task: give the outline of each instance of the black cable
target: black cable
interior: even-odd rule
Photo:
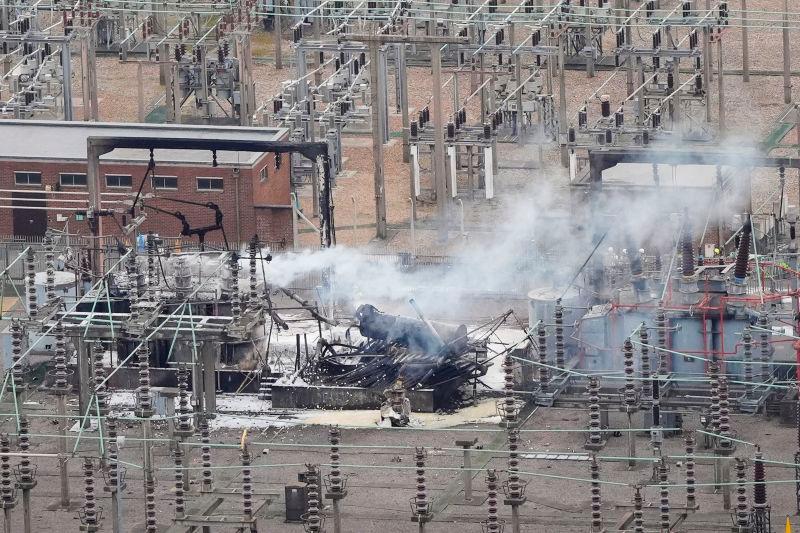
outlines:
[[[568,284],[561,295],[560,298],[564,297],[569,289],[570,289],[577,278],[594,255],[594,254],[607,236],[608,232],[609,231],[605,231],[589,255]]]
[[[153,155],[153,149],[150,149],[150,159],[148,163],[148,166],[138,188],[137,193],[130,208],[129,213],[134,217],[135,208],[144,186],[145,181],[149,173],[153,178],[154,176],[155,163]]]
[[[226,251],[230,251],[230,249],[226,234],[223,226],[221,224],[219,227],[220,231],[221,230],[223,237],[225,245],[225,249]]]
[[[166,278],[164,269],[160,254],[157,254],[160,270],[165,284],[169,290],[175,290],[169,284]]]

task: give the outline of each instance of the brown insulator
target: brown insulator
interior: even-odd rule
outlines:
[[[645,533],[643,514],[643,500],[641,492],[641,485],[637,485],[633,488],[635,489],[634,498],[634,508],[633,517],[634,533]]]
[[[99,341],[94,341],[92,351],[93,359],[93,369],[97,411],[99,412],[99,416],[105,416],[108,412],[108,397],[109,395],[105,380],[106,375],[103,361],[104,353],[103,344]]]
[[[730,412],[728,382],[727,377],[722,376],[719,380],[719,392],[720,424],[719,431],[721,439],[720,442],[720,446],[728,448],[732,446],[730,422]]]
[[[2,506],[4,509],[13,508],[17,502],[15,485],[13,480],[9,454],[10,452],[10,440],[8,434],[2,434],[0,437],[0,496],[2,499]]]
[[[242,446],[240,457],[242,468],[242,491],[243,513],[245,520],[252,520],[253,516],[253,489],[252,480],[251,459],[251,455],[246,445]]]
[[[210,438],[208,418],[205,414],[201,415],[199,420],[201,437],[201,449],[202,473],[202,492],[209,492],[213,490],[213,476],[212,472]]]
[[[178,407],[177,411],[178,417],[178,421],[177,428],[182,435],[190,435],[193,430],[192,425],[191,410],[189,402],[188,386],[189,370],[184,366],[180,366],[177,371],[178,397]]]
[[[637,404],[637,400],[636,387],[634,377],[633,346],[630,339],[631,338],[626,338],[623,345],[624,369],[625,376],[626,378],[624,392],[624,401],[627,407],[632,408]]]
[[[306,531],[313,533],[318,533],[322,531],[322,518],[320,514],[319,485],[319,472],[317,467],[312,464],[306,464],[306,468],[307,512],[305,518]]]
[[[666,532],[670,532],[670,514],[669,491],[669,486],[667,472],[667,466],[664,458],[662,457],[658,465],[658,472],[660,491],[660,526],[662,531]]]
[[[234,322],[240,318],[241,313],[241,309],[239,289],[239,282],[238,275],[239,271],[238,254],[232,253],[230,257],[229,268],[230,266],[231,284],[231,312]]]
[[[183,477],[184,471],[183,461],[184,453],[183,448],[181,444],[177,443],[173,452],[174,462],[174,480],[175,502],[175,516],[179,519],[185,517],[184,481]]]
[[[8,387],[8,391],[19,397],[24,390],[25,386],[24,377],[25,375],[21,361],[24,332],[22,325],[19,319],[13,318],[11,322],[12,363],[12,383],[13,387]]]
[[[663,303],[660,302],[656,313],[655,322],[657,330],[658,363],[658,375],[665,375],[669,372],[670,366],[670,354],[666,351],[667,347],[667,331],[668,325],[666,313],[663,307]]]
[[[122,472],[119,465],[119,449],[117,439],[117,420],[111,416],[106,419],[107,433],[107,456],[108,460],[107,473],[107,485],[111,491],[117,490],[120,486],[122,481]]]
[[[686,214],[684,221],[684,230],[681,239],[682,263],[682,272],[683,276],[688,277],[693,276],[695,272],[695,260],[693,244],[693,238],[691,228],[691,222]]]
[[[498,513],[498,477],[495,469],[488,469],[486,475],[487,497],[487,518],[484,523],[486,533],[500,533],[502,530],[502,525],[499,520]]]
[[[600,407],[600,387],[598,378],[594,376],[589,377],[587,390],[589,397],[589,442],[592,447],[599,447],[602,443]]]
[[[748,217],[741,231],[734,270],[734,279],[738,282],[742,282],[746,279],[749,257],[749,253],[752,229],[751,228],[751,222],[748,214]]]
[[[67,366],[65,333],[63,323],[59,319],[54,328],[55,343],[54,364],[54,388],[60,391],[65,391],[69,389]]]
[[[427,453],[423,447],[415,447],[415,454],[416,478],[416,494],[413,501],[413,511],[418,520],[426,521],[430,510],[426,485],[425,464]]]
[[[736,525],[738,529],[738,533],[749,533],[749,517],[747,495],[746,466],[745,461],[740,457],[735,459],[737,504],[736,505]]]
[[[51,236],[45,235],[43,242],[44,250],[45,248],[46,272],[45,290],[47,303],[49,305],[53,305],[56,299],[55,284],[55,268],[54,253]]]
[[[138,302],[141,295],[140,290],[140,278],[136,258],[135,247],[129,251],[126,263],[126,270],[128,286],[128,297],[130,308],[130,319],[135,322],[139,317]]]
[[[685,466],[686,488],[686,505],[688,509],[696,509],[695,464],[695,444],[694,432],[688,431],[685,437],[685,451],[686,459]]]
[[[508,489],[508,495],[509,499],[521,499],[523,487],[519,475],[519,456],[518,452],[519,430],[515,427],[507,429],[507,443],[509,452],[508,457],[508,465],[507,469],[508,481],[507,485]]]
[[[517,405],[514,393],[514,377],[513,373],[514,365],[510,352],[507,352],[504,358],[503,368],[504,372],[504,390],[503,411],[505,422],[507,427],[515,427],[517,419]]]
[[[550,381],[550,373],[549,364],[547,358],[547,341],[544,323],[540,322],[537,326],[537,346],[540,366],[539,367],[539,375],[540,385],[543,391],[546,391]]]
[[[712,432],[716,435],[718,435],[720,431],[720,405],[719,382],[719,366],[717,360],[716,355],[712,355],[711,361],[709,362],[708,369],[708,373],[710,381],[710,393],[711,399],[710,412]]]
[[[147,263],[147,292],[149,301],[155,302],[156,298],[156,291],[158,284],[158,277],[155,264],[157,253],[155,238],[152,232],[148,232],[146,239]]]
[[[652,398],[652,381],[650,354],[649,337],[647,331],[647,327],[643,321],[639,329],[640,344],[641,342],[640,352],[641,356],[640,363],[642,382],[642,392],[645,399],[649,399]]]
[[[25,489],[31,489],[35,484],[34,473],[29,456],[22,455],[18,469],[19,476],[18,481],[18,487]],[[21,454],[25,454],[29,451],[30,445],[30,422],[24,414],[20,414],[18,420],[18,443]]]
[[[84,505],[82,511],[82,522],[85,527],[83,531],[92,532],[97,532],[99,527],[98,520],[98,513],[95,490],[94,474],[95,466],[90,458],[84,458],[83,468],[84,472]]]
[[[590,465],[590,475],[592,480],[591,485],[591,529],[592,533],[598,533],[603,531],[602,524],[601,502],[600,471],[600,467],[595,455],[592,454]]]
[[[145,531],[148,533],[157,533],[156,503],[155,502],[155,482],[153,476],[145,474],[144,484],[145,506]]]
[[[554,313],[555,333],[555,359],[556,367],[560,369],[565,369],[565,351],[564,338],[563,315],[563,308],[560,298],[556,300]]]
[[[151,385],[150,376],[150,351],[147,339],[142,339],[137,348],[138,372],[138,386],[136,390],[137,410],[137,416],[144,417],[150,417],[153,413],[151,392],[150,389]]]
[[[258,239],[257,235],[254,235],[250,242],[249,251],[249,285],[248,306],[259,306],[259,299],[257,289],[257,255]]]
[[[769,340],[770,336],[767,317],[766,314],[761,314],[758,320],[758,326],[760,330],[760,345],[761,367],[761,382],[765,383],[769,381],[772,374],[770,365],[773,348],[770,344]]]
[[[660,250],[656,249],[654,259],[654,273],[656,277],[660,276],[663,267],[662,262],[661,253],[660,255]]]
[[[754,477],[753,490],[753,505],[754,509],[765,509],[767,504],[767,498],[765,472],[765,465],[763,461],[763,454],[758,447],[753,464],[753,473]]]
[[[753,357],[752,359],[753,342],[750,327],[748,326],[744,328],[742,335],[743,353],[743,379],[745,382],[745,394],[747,398],[752,398],[754,390],[753,383]]]
[[[36,295],[35,278],[36,269],[35,256],[32,247],[29,247],[27,251],[25,264],[27,277],[27,281],[26,285],[28,304],[28,311],[30,318],[35,319],[38,315],[38,308]]]
[[[757,447],[753,463],[754,480],[753,487],[753,502],[750,517],[750,525],[752,533],[771,533],[770,512],[767,502],[765,471],[765,466],[763,460],[763,455],[759,447]]]
[[[329,427],[330,457],[330,473],[329,477],[330,489],[330,493],[335,494],[343,493],[343,481],[340,468],[340,451],[339,447],[340,441],[340,430],[334,426]]]
[[[795,404],[795,411],[796,419],[795,417],[797,435],[796,436],[797,442],[797,446],[796,459],[800,454],[800,396],[797,397]],[[798,494],[800,497],[800,487],[798,487]],[[800,463],[797,459],[794,463],[799,464]]]

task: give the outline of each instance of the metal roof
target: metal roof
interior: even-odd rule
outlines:
[[[238,141],[277,141],[283,139],[288,131],[284,128],[163,124],[48,121],[22,120],[0,120],[0,160],[76,161],[81,163],[87,159],[87,138],[108,136],[119,137],[207,139]],[[154,154],[157,164],[211,164],[212,155],[206,150],[185,150],[157,149]],[[140,149],[117,149],[100,157],[102,162],[135,163],[146,163],[149,159],[149,151]],[[219,151],[217,155],[218,165],[251,166],[261,154],[253,152],[229,152]]]

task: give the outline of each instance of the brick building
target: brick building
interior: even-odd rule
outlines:
[[[215,167],[212,153],[207,151],[158,149],[153,154],[155,165],[153,176],[146,176],[150,155],[147,150],[117,149],[101,156],[99,181],[103,209],[114,210],[114,221],[103,216],[103,235],[120,235],[125,224],[130,222],[125,202],[131,200],[141,185],[145,204],[171,213],[180,211],[193,229],[214,224],[215,211],[207,207],[169,201],[175,199],[217,204],[224,216],[223,225],[230,243],[247,241],[256,233],[262,241],[291,246],[293,233],[289,157],[268,153],[236,152],[217,152]],[[4,121],[0,122],[0,235],[19,236],[42,236],[48,227],[63,230],[67,224],[70,233],[89,234],[88,224],[81,215],[88,205],[86,152],[87,137],[115,136],[122,137],[167,137],[178,132],[181,137],[271,141],[284,140],[287,136],[286,129],[206,126],[34,121]],[[171,214],[145,209],[146,217],[138,230],[143,233],[151,230],[165,237],[177,237],[181,234],[182,222]],[[222,242],[222,234],[217,230],[206,235],[207,242]]]

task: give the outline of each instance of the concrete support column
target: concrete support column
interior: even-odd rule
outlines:
[[[58,394],[57,399],[57,412],[59,416],[59,433],[58,446],[59,458],[58,463],[60,482],[60,507],[68,510],[70,505],[69,480],[68,466],[67,443],[66,439],[67,431],[66,404],[65,394]]]
[[[371,117],[373,149],[373,169],[376,221],[376,236],[384,240],[387,236],[386,227],[386,214],[383,149],[383,130],[385,126],[381,124],[382,108],[382,96],[379,87],[379,42],[369,42],[370,73]]]
[[[463,449],[463,461],[462,470],[463,468],[464,500],[468,502],[472,501],[472,479],[473,477],[471,457],[471,448],[477,443],[477,439],[473,439],[469,440],[456,440],[455,445]]]
[[[142,62],[137,62],[137,118],[138,122],[143,123],[145,120],[144,89],[143,86],[143,66]]]
[[[396,53],[396,69],[398,70],[399,102],[399,106],[402,119],[402,126],[403,130],[402,134],[403,142],[403,162],[407,164],[410,160],[409,132],[410,124],[408,101],[408,75],[406,65],[406,45],[402,43],[397,46]]]
[[[559,80],[559,142],[561,145],[561,162],[563,167],[568,167],[569,161],[568,149],[565,143],[567,131],[567,109],[565,79],[565,39],[562,33],[558,38],[558,58]]]
[[[443,133],[444,129],[441,89],[441,44],[431,44],[431,54],[433,81],[433,123],[434,145],[434,178],[437,206],[439,238],[440,242],[446,242],[448,238],[448,230],[449,200],[447,193],[445,162],[445,151]]]
[[[96,65],[94,35],[94,31],[85,31],[80,40],[81,46],[81,62],[82,82],[83,104],[83,117],[84,121],[97,121],[99,118],[97,94]]]
[[[281,0],[275,0],[274,23],[274,43],[275,65],[276,70],[280,70],[283,68],[282,45],[282,18],[280,12],[280,8]]]
[[[64,120],[69,121],[73,120],[72,89],[72,85],[71,80],[72,76],[71,67],[71,52],[70,43],[67,41],[62,43],[61,56],[63,79],[62,87],[63,91],[62,95],[64,111]]]
[[[783,60],[784,82],[784,100],[786,104],[792,103],[791,63],[791,55],[789,31],[789,21],[788,17],[789,9],[789,5],[788,0],[784,0],[783,5],[783,26],[782,30],[783,48]]]
[[[726,125],[724,87],[724,77],[722,51],[722,37],[719,33],[717,37],[718,61],[718,108],[719,130],[719,136],[722,137],[725,133]],[[788,91],[791,93],[791,86]]]
[[[750,82],[749,41],[749,36],[748,34],[749,30],[747,26],[748,22],[747,4],[747,0],[741,0],[741,8],[742,12],[741,16],[742,30],[742,52],[743,74],[743,82]]]

